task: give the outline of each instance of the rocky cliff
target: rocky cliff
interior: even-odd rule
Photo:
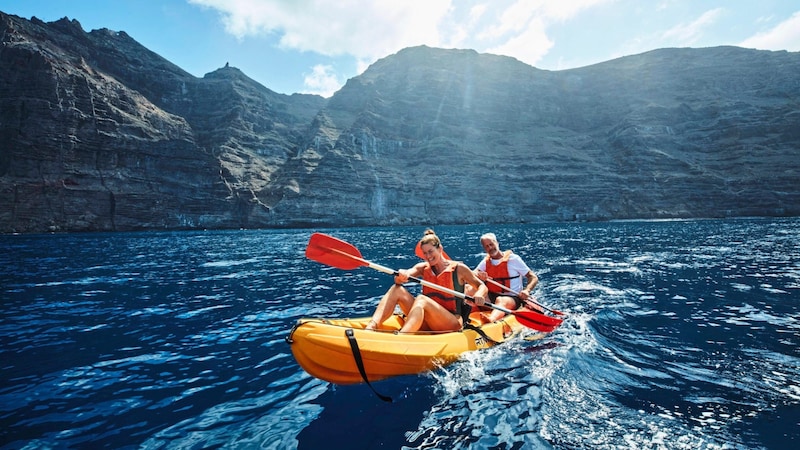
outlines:
[[[730,47],[706,49],[664,49],[584,68],[560,72],[541,71],[509,58],[455,50],[422,48],[409,48],[376,63],[335,95],[317,118],[316,141],[300,155],[306,167],[315,166],[302,184],[306,191],[290,205],[292,217],[314,211],[313,204],[341,204],[352,224],[568,220],[769,215],[797,215],[800,206],[800,54],[756,51]],[[322,211],[311,218],[325,221]]]
[[[0,52],[0,231],[109,230],[195,228],[220,228],[264,226],[272,222],[270,204],[257,195],[271,184],[276,171],[295,153],[311,121],[326,100],[319,96],[277,94],[227,66],[198,79],[138,44],[128,34],[103,29],[85,33],[78,22],[65,19],[49,23],[0,14],[2,45]]]
[[[2,14],[0,61],[0,231],[95,230],[417,224],[731,216],[800,215],[800,54],[725,47],[704,49],[663,49],[570,71],[542,71],[510,58],[461,50],[409,48],[378,61],[327,100],[317,96],[276,94],[228,66],[198,79],[141,46],[123,32],[105,30],[83,31],[79,23],[65,19],[50,24]]]

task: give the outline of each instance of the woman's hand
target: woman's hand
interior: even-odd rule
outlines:
[[[401,285],[407,282],[409,278],[409,274],[407,270],[400,269],[402,270],[398,270],[394,278],[394,284],[397,285]]]

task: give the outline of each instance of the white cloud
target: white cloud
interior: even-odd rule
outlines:
[[[330,97],[342,86],[342,82],[338,78],[332,66],[326,65],[317,65],[313,67],[311,74],[304,74],[304,84],[307,89],[304,93],[320,95],[324,97]]]
[[[686,23],[680,24],[668,30],[662,34],[661,39],[667,43],[672,42],[676,45],[681,46],[689,46],[701,39],[707,28],[714,24],[724,12],[724,8],[717,8],[705,12],[697,19],[690,23]]]
[[[672,46],[717,45],[737,45],[726,39],[720,40],[720,31],[731,32],[742,29],[735,10],[727,6],[703,11],[698,4],[674,0],[664,0],[644,4],[629,0],[286,0],[186,0],[193,4],[212,9],[218,13],[227,32],[241,39],[262,38],[287,51],[350,59],[359,74],[378,59],[410,46],[423,45],[448,48],[466,48],[513,57],[533,66],[539,66],[550,58],[561,69],[603,61],[615,57]],[[758,48],[800,50],[800,11],[770,30],[752,36],[739,45]],[[335,64],[307,68],[311,73],[303,74],[308,92],[330,95],[347,78],[353,75],[352,70],[347,70],[347,76],[335,73],[334,67],[341,71],[342,59]],[[695,10],[695,18],[670,27],[688,10]],[[774,15],[768,9],[755,16],[762,19]]]
[[[485,50],[490,53],[515,57],[521,61],[533,66],[545,55],[547,54],[554,44],[548,37],[546,33],[546,28],[542,20],[537,18],[530,21],[525,29],[520,33],[513,36],[500,45]]]
[[[800,11],[793,14],[790,18],[779,24],[770,30],[759,33],[744,40],[738,45],[743,47],[760,49],[765,50],[777,50],[800,51]]]
[[[510,34],[515,35],[525,28],[533,16],[538,12],[541,14],[539,2],[525,2],[525,0],[520,0],[506,8],[504,8],[498,19],[479,33],[480,39],[494,39],[504,37]]]
[[[554,43],[548,36],[548,27],[555,23],[562,23],[595,6],[617,0],[478,0],[432,0],[420,1],[398,0],[304,0],[282,1],[250,0],[187,0],[191,3],[218,11],[227,32],[241,39],[253,36],[273,35],[282,49],[308,51],[327,56],[353,56],[363,68],[375,60],[410,46],[457,47],[500,53],[533,64],[553,47]]]
[[[615,2],[617,0],[574,0],[564,1],[540,0],[542,4],[544,13],[542,18],[562,22],[567,21],[586,10],[599,5]]]
[[[480,21],[486,12],[488,7],[484,4],[480,4],[471,7],[463,18],[456,14],[456,11],[452,8],[439,24],[439,28],[443,41],[442,43],[444,47],[462,48],[464,42],[468,40],[476,26]]]
[[[439,47],[441,40],[439,26],[441,20],[451,9],[451,0],[428,0],[424,2],[400,0],[302,0],[280,1],[256,0],[188,0],[190,3],[215,10],[220,14],[222,23],[228,33],[240,39],[268,36],[276,38],[278,48],[290,51],[310,52],[329,57],[352,56],[360,73],[376,60],[407,47],[425,44]],[[310,74],[303,74],[305,92],[329,97],[343,84],[331,65],[316,65]]]
[[[549,34],[550,27],[568,22],[591,8],[618,0],[563,0],[559,1],[541,0],[518,0],[510,2],[491,2],[491,8],[484,8],[479,16],[480,20],[473,21],[468,34],[473,38],[462,40],[463,46],[485,52],[514,57],[530,65],[536,65],[556,44]]]
[[[336,1],[316,0],[271,1],[259,0],[189,0],[191,3],[215,9],[221,14],[224,25],[229,33],[240,38],[269,34],[278,35],[280,48],[302,51],[309,51],[328,56],[350,55],[359,58],[376,58],[385,56],[406,47],[423,44],[436,45],[440,42],[438,24],[450,8],[451,0],[429,0],[422,2],[399,0],[340,0]]]
[[[492,4],[492,10],[498,12],[494,17],[493,21],[479,30],[478,35],[479,39],[484,40],[498,39],[500,38],[513,39],[531,32],[530,28],[546,28],[552,24],[566,22],[586,10],[599,5],[616,1],[617,0],[563,0],[559,1],[537,0],[518,0],[507,6],[497,2]]]

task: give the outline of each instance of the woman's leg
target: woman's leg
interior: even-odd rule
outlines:
[[[414,301],[412,296],[403,286],[397,285],[393,285],[384,295],[379,302],[370,322],[366,329],[373,329],[377,328],[394,312],[395,308],[398,304],[403,312],[408,315]]]
[[[453,331],[461,329],[462,324],[459,318],[428,297],[420,294],[414,301],[410,309],[407,313],[406,321],[400,331],[403,332],[414,332],[421,329],[439,331]]]

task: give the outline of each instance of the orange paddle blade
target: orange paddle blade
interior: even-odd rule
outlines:
[[[345,270],[349,270],[370,265],[367,261],[363,260],[361,253],[356,247],[346,242],[322,233],[313,233],[311,236],[305,252],[307,258],[317,262]]]

